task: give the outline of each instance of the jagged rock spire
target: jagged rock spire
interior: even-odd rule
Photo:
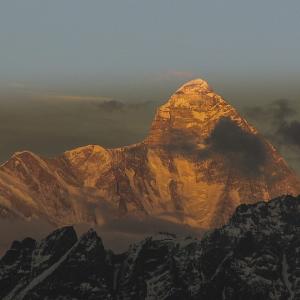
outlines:
[[[150,132],[146,140],[146,142],[153,145],[169,143],[169,137],[177,131],[180,130],[188,131],[189,135],[192,134],[199,143],[209,136],[209,134],[216,124],[221,118],[230,118],[242,126],[248,131],[256,131],[249,126],[245,120],[243,120],[236,110],[224,100],[221,96],[214,92],[206,81],[202,79],[194,79],[184,84],[170,97],[168,101],[157,110]]]

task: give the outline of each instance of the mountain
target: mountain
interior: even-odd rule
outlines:
[[[183,299],[187,300],[204,299],[223,300],[227,299],[260,300],[277,299],[281,300],[300,299],[300,197],[285,196],[271,201],[248,205],[243,204],[239,206],[227,225],[210,233],[201,241],[190,237],[179,238],[169,233],[161,233],[134,244],[126,252],[117,255],[104,248],[101,240],[92,228],[78,239],[72,226],[58,229],[39,242],[29,238],[22,241],[14,241],[11,247],[0,261],[0,299],[49,299],[94,299],[137,300],[148,299],[167,300]]]
[[[105,149],[96,145],[90,145],[69,151],[55,158],[43,158],[33,153],[26,151],[16,153],[0,167],[0,217],[5,218],[19,218],[27,220],[42,218],[60,226],[77,223],[104,224],[109,220],[115,220],[125,215],[144,216],[152,216],[175,223],[185,224],[197,228],[214,228],[226,222],[232,214],[235,208],[242,203],[253,203],[262,199],[267,200],[285,194],[300,194],[300,181],[271,144],[240,116],[236,110],[211,89],[207,82],[198,78],[186,83],[175,92],[167,102],[158,109],[148,136],[140,143],[116,149]]]

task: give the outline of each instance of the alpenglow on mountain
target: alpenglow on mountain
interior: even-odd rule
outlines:
[[[151,216],[177,223],[182,223],[198,228],[213,228],[225,223],[232,214],[235,208],[242,203],[252,203],[262,200],[268,200],[283,194],[299,195],[300,191],[300,181],[272,145],[241,117],[237,111],[210,88],[205,80],[197,79],[186,83],[175,92],[167,102],[158,109],[148,136],[141,143],[114,149],[105,149],[94,144],[68,151],[55,158],[43,158],[28,151],[15,153],[9,160],[0,167],[0,217],[5,218],[19,218],[29,220],[36,218],[43,218],[56,225],[64,225],[78,223],[103,224],[108,218],[117,219],[124,215]]]

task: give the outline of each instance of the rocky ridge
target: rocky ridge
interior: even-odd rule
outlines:
[[[116,220],[124,215],[136,215],[141,217],[149,215],[172,222],[184,224],[197,228],[214,228],[227,222],[236,207],[242,203],[254,203],[262,199],[267,200],[285,194],[300,194],[299,179],[269,142],[264,138],[230,105],[220,96],[213,91],[206,81],[198,79],[186,83],[173,94],[167,103],[161,106],[157,111],[148,136],[140,143],[116,149],[105,149],[101,146],[91,145],[68,151],[56,158],[43,158],[29,151],[15,153],[10,160],[0,167],[0,217],[5,218],[19,218],[27,220],[42,218],[58,226],[79,223],[104,224],[109,220]]]
[[[125,253],[117,255],[105,249],[100,239],[93,229],[78,238],[72,227],[64,227],[57,230],[40,242],[28,238],[20,242],[15,241],[0,261],[0,299],[122,299],[138,300],[145,299],[171,300],[176,299],[241,299],[245,300],[256,299],[266,300],[270,299],[300,299],[300,197],[284,196],[268,202],[260,202],[256,204],[239,206],[227,225],[215,230],[200,241],[191,237],[181,238],[169,233],[161,233],[134,244]]]

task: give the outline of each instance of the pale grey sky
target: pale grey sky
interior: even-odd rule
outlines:
[[[9,94],[21,99],[24,94],[32,96],[48,93],[57,93],[65,95],[103,96],[127,100],[163,100],[179,83],[194,77],[204,77],[218,90],[234,101],[250,101],[253,97],[268,99],[279,97],[295,98],[299,95],[300,61],[300,2],[296,0],[254,0],[250,1],[230,0],[212,0],[208,1],[194,0],[154,0],[150,1],[126,0],[54,0],[50,1],[30,0],[2,0],[0,4],[0,76],[1,100]]]

